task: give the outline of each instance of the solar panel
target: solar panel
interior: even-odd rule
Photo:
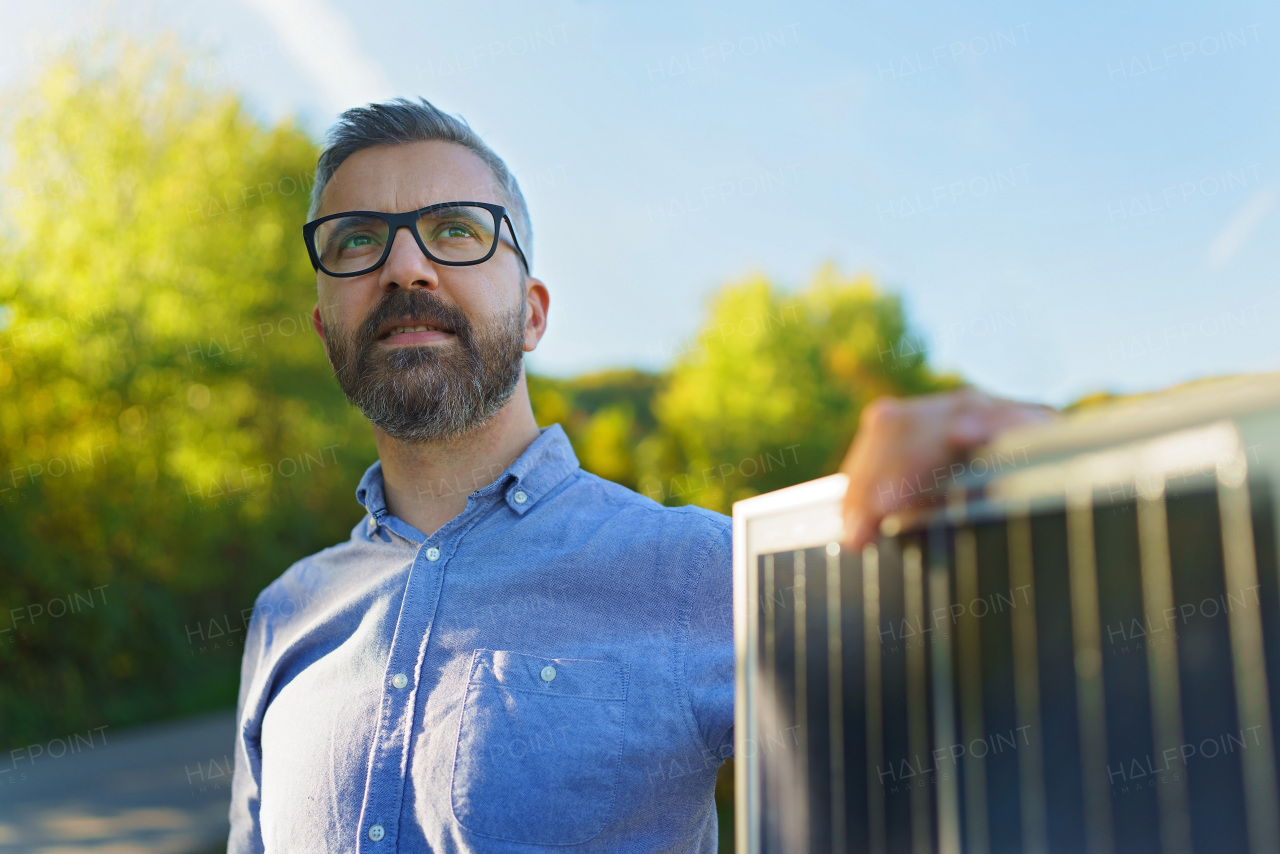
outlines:
[[[847,480],[838,474],[739,502],[734,507],[736,694],[736,837],[739,854],[842,852],[970,854],[1280,852],[1280,824],[1274,708],[1280,701],[1280,577],[1277,566],[1277,484],[1280,480],[1280,374],[1159,395],[1004,436],[980,455],[951,487],[947,508],[908,528],[886,523],[876,543],[855,554],[842,549],[839,508]]]

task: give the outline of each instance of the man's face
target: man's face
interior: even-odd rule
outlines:
[[[424,255],[407,229],[397,231],[389,256],[380,268],[358,277],[334,278],[318,272],[319,303],[314,318],[340,386],[350,401],[374,424],[395,438],[410,442],[448,441],[467,433],[495,415],[510,398],[523,373],[523,352],[533,350],[545,329],[547,290],[537,279],[525,279],[519,257],[509,245],[509,227],[503,223],[501,241],[493,257],[481,264],[462,267],[437,265]],[[404,212],[439,202],[466,201],[501,203],[490,169],[473,152],[452,143],[433,141],[362,149],[345,160],[325,187],[318,216],[350,210]],[[433,326],[436,330],[395,332],[398,327]]]

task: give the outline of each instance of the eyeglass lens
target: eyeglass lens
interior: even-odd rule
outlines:
[[[441,262],[476,262],[490,253],[496,239],[495,216],[489,209],[471,206],[453,206],[428,211],[419,216],[417,223],[418,232],[430,255]],[[372,269],[377,266],[391,237],[389,223],[381,217],[369,215],[351,215],[328,220],[320,224],[314,235],[315,250],[323,268],[330,273],[354,273]]]

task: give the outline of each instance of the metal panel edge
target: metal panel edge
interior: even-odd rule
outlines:
[[[754,677],[749,671],[749,620],[753,614],[748,586],[752,564],[764,547],[779,549],[799,546],[807,536],[832,534],[838,539],[844,532],[837,512],[825,514],[819,526],[778,524],[765,531],[759,531],[759,523],[783,513],[797,520],[802,516],[812,517],[806,512],[816,505],[837,508],[849,481],[845,474],[836,474],[735,502],[732,508],[734,633],[735,645],[735,809],[734,818],[736,854],[759,854],[759,840],[749,819],[758,812],[743,807],[758,802],[758,777],[754,763],[748,755],[748,745],[755,736],[755,720],[747,714],[748,682]]]

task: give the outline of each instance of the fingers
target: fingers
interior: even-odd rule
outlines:
[[[901,401],[885,398],[871,402],[863,411],[857,435],[840,469],[849,476],[849,485],[842,506],[848,548],[859,549],[873,540],[883,517],[894,508],[895,489],[893,470],[904,452],[896,445],[911,438],[905,422],[909,415]]]
[[[889,514],[897,514],[906,525],[945,502],[946,490],[959,463],[1007,429],[1055,420],[1059,414],[1047,407],[994,398],[972,388],[906,400],[880,399],[865,407],[857,434],[840,469],[850,477],[842,507],[847,547],[858,550],[873,541],[883,519]]]
[[[878,526],[871,519],[859,512],[856,511],[846,517],[845,527],[846,535],[845,548],[852,551],[859,551],[869,544],[874,541]]]

